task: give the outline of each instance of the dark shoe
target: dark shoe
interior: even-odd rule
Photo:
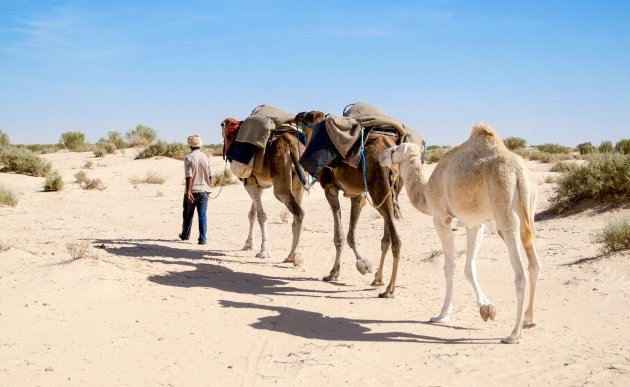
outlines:
[[[180,240],[184,241],[189,239],[187,238],[182,238],[182,234],[181,233],[179,234],[178,235],[180,239]]]
[[[206,243],[206,241],[198,241],[198,244],[201,245],[205,245]]]

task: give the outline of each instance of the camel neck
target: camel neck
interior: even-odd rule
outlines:
[[[413,156],[405,161],[400,163],[400,174],[403,179],[405,188],[408,196],[413,206],[418,210],[426,214],[431,215],[427,205],[426,197],[424,191],[426,184],[426,180],[422,172],[422,165],[420,157],[416,156]]]

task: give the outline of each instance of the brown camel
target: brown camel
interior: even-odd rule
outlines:
[[[305,172],[298,166],[298,140],[294,132],[275,133],[273,142],[267,149],[262,172],[252,170],[251,175],[243,179],[244,186],[253,201],[248,215],[249,219],[249,232],[243,250],[252,250],[254,246],[254,239],[253,235],[254,223],[257,217],[262,236],[261,250],[255,257],[262,258],[271,258],[267,227],[267,216],[262,205],[261,196],[264,189],[272,187],[275,197],[284,204],[293,216],[292,231],[293,235],[290,253],[284,262],[293,263],[296,267],[303,262],[298,247],[304,215],[301,205],[304,189],[298,173],[305,179]],[[227,127],[235,119],[227,118],[221,124],[224,135]],[[312,119],[323,119],[323,112],[320,117],[312,117]],[[303,117],[306,113],[300,113],[299,117]],[[307,137],[307,143],[310,133],[305,133]]]
[[[445,258],[444,270],[446,279],[446,293],[443,307],[439,316],[431,318],[432,322],[442,323],[450,321],[455,266],[453,233],[451,223],[454,218],[467,227],[467,245],[465,273],[476,293],[478,306],[483,320],[494,319],[496,310],[478,286],[475,263],[483,235],[484,224],[495,220],[499,234],[507,246],[515,277],[517,304],[516,324],[511,334],[501,341],[508,343],[517,343],[520,339],[523,328],[530,328],[536,325],[534,313],[534,298],[541,265],[535,249],[534,217],[536,201],[536,185],[521,157],[509,151],[491,127],[483,123],[477,123],[473,128],[469,140],[449,150],[441,159],[427,183],[423,175],[419,149],[414,144],[403,144],[385,151],[381,156],[381,164],[395,168],[399,164],[400,172],[411,202],[416,209],[428,215],[432,215],[434,224],[442,244]],[[523,320],[523,306],[527,280],[519,246],[519,238],[523,246],[529,262],[528,266],[530,286],[529,304]]]
[[[371,286],[378,286],[382,285],[384,259],[390,246],[394,257],[393,268],[390,282],[386,289],[379,297],[388,298],[393,298],[401,245],[393,218],[399,218],[397,199],[398,194],[402,186],[402,182],[399,177],[392,183],[389,176],[393,176],[390,168],[379,165],[378,158],[386,149],[396,144],[394,137],[381,135],[370,135],[367,140],[364,151],[366,163],[366,170],[367,190],[379,213],[384,218],[384,234],[381,240],[381,257],[379,267]],[[332,210],[334,223],[334,242],[336,249],[336,255],[333,267],[329,274],[323,278],[324,282],[337,280],[340,270],[340,259],[344,244],[340,205],[338,197],[340,189],[351,201],[351,208],[349,230],[346,240],[356,256],[356,267],[360,273],[365,274],[372,271],[372,265],[370,261],[361,257],[355,241],[355,228],[366,199],[364,195],[365,189],[363,171],[361,163],[357,169],[341,162],[339,166],[332,168],[326,167],[315,177],[324,189],[326,198]],[[311,127],[322,121],[325,117],[319,112],[312,112],[297,119],[298,124],[302,124],[307,128]],[[309,128],[304,132],[312,132]]]

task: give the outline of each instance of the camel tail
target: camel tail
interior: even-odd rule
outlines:
[[[534,218],[536,199],[536,190],[534,181],[526,174],[520,174],[518,181],[518,187],[520,198],[520,223],[521,221],[520,229],[521,239],[523,246],[527,247],[531,245],[533,240],[535,237]]]

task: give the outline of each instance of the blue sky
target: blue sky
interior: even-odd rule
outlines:
[[[140,123],[156,129],[161,140],[184,142],[188,134],[199,133],[207,144],[221,142],[219,123],[226,117],[244,118],[259,103],[271,104],[289,112],[317,110],[340,115],[346,104],[361,101],[372,103],[421,133],[429,144],[452,145],[465,141],[475,121],[488,121],[502,137],[515,136],[525,138],[529,144],[556,143],[573,146],[584,141],[598,142],[630,137],[630,2],[624,1],[275,1],[60,1],[0,1],[0,129],[9,134],[12,143],[56,143],[64,131],[82,131],[91,143],[113,131],[125,132]]]

